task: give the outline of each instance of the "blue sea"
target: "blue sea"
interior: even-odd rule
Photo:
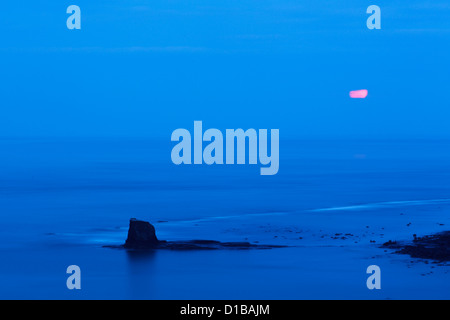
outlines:
[[[412,236],[447,230],[450,223],[450,140],[280,140],[280,169],[276,176],[260,176],[260,165],[174,165],[169,158],[173,145],[169,140],[102,138],[57,138],[13,139],[3,138],[0,142],[1,155],[0,164],[0,299],[354,299],[410,299],[450,298],[450,271],[448,266],[425,262],[384,251],[378,245],[391,239],[410,240]],[[284,245],[288,247],[267,250],[147,251],[130,251],[102,247],[125,243],[129,218],[143,219],[154,224],[158,238],[166,240],[206,239]],[[367,290],[366,267],[375,264],[382,269],[382,290]],[[68,265],[78,265],[81,270],[81,290],[68,290],[66,285]],[[332,239],[335,234],[352,234],[346,239]]]

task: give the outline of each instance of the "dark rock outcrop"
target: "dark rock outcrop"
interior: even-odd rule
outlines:
[[[155,229],[153,225],[146,221],[143,221],[132,218],[129,225],[128,236],[124,245],[125,248],[150,248],[157,247],[160,241],[157,239]]]
[[[394,241],[389,241],[383,244],[382,248],[396,249],[395,253],[403,254],[407,254],[414,258],[429,259],[441,262],[450,262],[450,231],[446,231],[439,233],[422,237],[418,237],[414,235],[414,241],[405,243]]]
[[[154,226],[148,222],[139,220],[132,218],[129,225],[128,236],[124,245],[119,246],[115,245],[108,245],[103,247],[133,249],[142,250],[166,249],[175,250],[205,250],[228,249],[263,249],[280,248],[286,246],[272,245],[263,245],[251,244],[248,242],[222,242],[214,240],[197,240],[175,241],[158,240],[156,234]]]

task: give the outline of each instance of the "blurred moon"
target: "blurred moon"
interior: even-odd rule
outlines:
[[[350,94],[349,94],[351,98],[366,98],[368,94],[368,90],[364,89],[362,90],[360,90],[350,91]]]

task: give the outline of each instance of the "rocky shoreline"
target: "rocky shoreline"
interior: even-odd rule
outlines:
[[[156,235],[155,227],[149,222],[132,218],[130,221],[127,239],[123,245],[108,245],[102,246],[108,248],[138,250],[161,250],[165,249],[174,250],[207,250],[230,249],[248,250],[249,249],[263,249],[282,248],[287,246],[281,245],[276,245],[258,244],[246,242],[222,242],[214,240],[193,240],[173,241],[159,240]],[[421,237],[413,236],[413,240],[409,241],[396,241],[390,240],[379,247],[386,250],[390,249],[396,254],[403,254],[411,256],[412,258],[433,260],[438,263],[445,263],[450,262],[450,231],[446,231]]]
[[[450,262],[450,230],[422,237],[417,237],[415,234],[413,240],[409,242],[400,242],[391,240],[383,244],[380,248],[394,249],[396,254],[406,254],[412,257],[412,258],[427,259],[433,260],[437,262]]]

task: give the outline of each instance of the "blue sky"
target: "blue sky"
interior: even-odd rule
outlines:
[[[446,1],[287,1],[283,0],[171,1],[81,1],[18,1],[1,5],[0,14],[0,67],[1,71],[0,136],[8,137],[29,136],[90,136],[169,137],[173,130],[180,127],[191,129],[194,120],[202,120],[206,128],[279,128],[281,137],[299,137],[450,138],[449,58],[450,42],[450,4]],[[73,3],[81,7],[82,14],[82,30],[66,29],[66,8]],[[366,8],[372,4],[380,5],[382,12],[382,30],[366,29]],[[362,101],[348,98],[349,90],[369,89],[369,96]]]

